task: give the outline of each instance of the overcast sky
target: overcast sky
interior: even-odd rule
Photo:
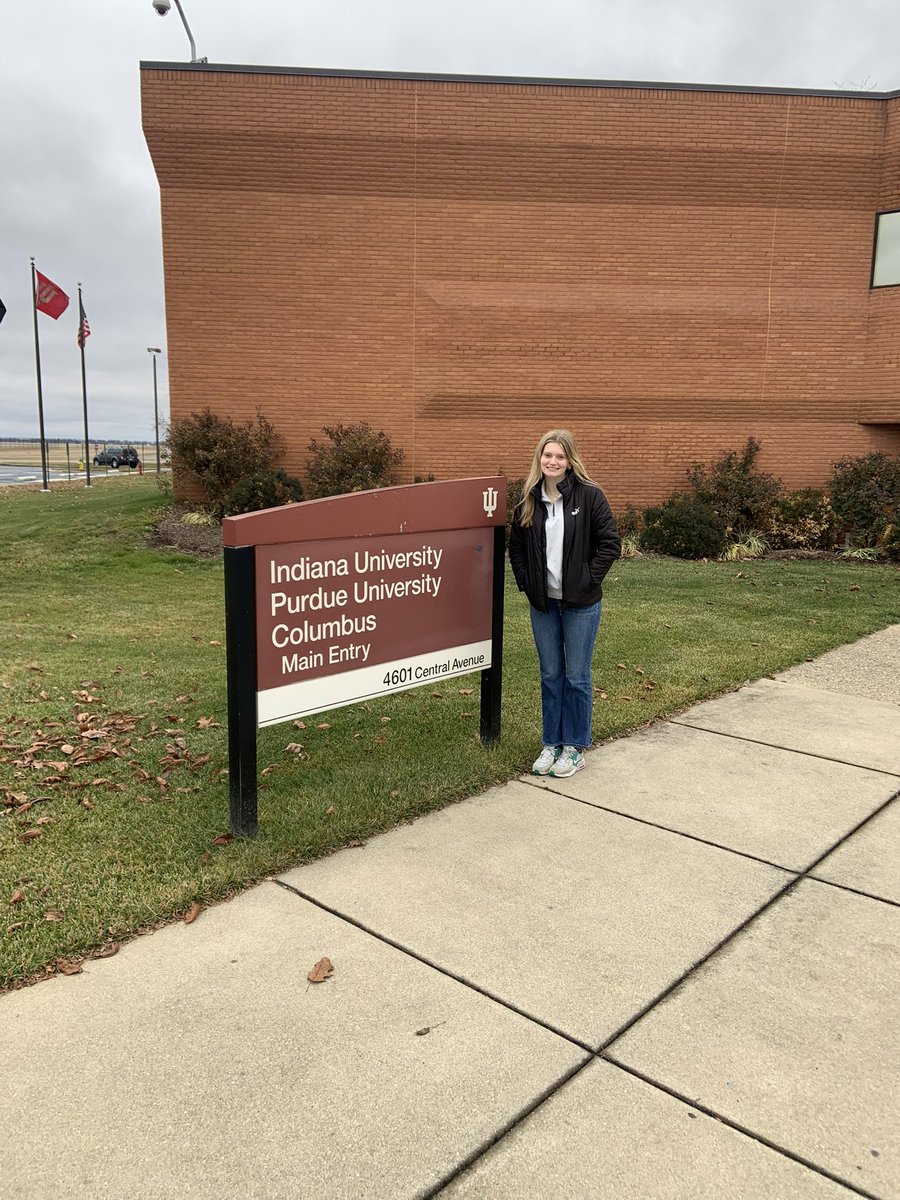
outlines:
[[[140,126],[139,61],[187,61],[188,39],[175,9],[161,19],[148,0],[2,0],[0,29],[0,297],[9,311],[0,326],[0,436],[38,436],[29,255],[72,299],[59,321],[39,316],[47,436],[79,436],[82,427],[80,361],[76,344],[78,280],[92,331],[86,350],[92,438],[153,440],[152,368],[147,346],[166,347],[158,186]],[[182,0],[200,54],[214,63],[653,81],[887,91],[900,87],[900,5],[894,0],[506,0],[340,0],[329,4],[300,0]],[[161,413],[168,413],[165,353],[159,361]],[[240,314],[222,313],[223,328]]]

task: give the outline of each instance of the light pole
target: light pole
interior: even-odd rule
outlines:
[[[191,51],[191,63],[207,63],[207,57],[197,58],[195,42],[183,10],[180,0],[175,0],[175,4],[189,40]],[[153,7],[159,16],[166,16],[171,8],[170,0],[152,0]]]
[[[161,465],[159,435],[158,414],[157,362],[157,356],[162,353],[161,348],[156,348],[148,347],[147,351],[152,355],[153,371],[154,415],[155,437],[156,465],[156,472],[158,476],[161,471]]]

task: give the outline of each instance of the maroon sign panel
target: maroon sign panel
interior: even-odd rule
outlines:
[[[496,477],[412,486],[331,498],[226,520],[223,527],[226,546],[253,545],[257,724],[266,725],[491,666],[495,528],[505,522],[505,479]]]

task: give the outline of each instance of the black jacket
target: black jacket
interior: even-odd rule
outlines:
[[[621,543],[612,513],[603,492],[597,487],[580,482],[570,469],[558,486],[564,505],[562,588],[562,604],[567,607],[584,607],[597,603],[602,595],[601,584],[611,565],[620,555]],[[517,506],[510,535],[509,558],[518,588],[526,594],[532,606],[546,613],[548,606],[545,521],[547,508],[541,498],[543,483],[541,479],[532,490],[535,501],[534,517],[530,527],[521,527]]]

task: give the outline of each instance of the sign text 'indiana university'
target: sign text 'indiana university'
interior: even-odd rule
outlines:
[[[505,478],[486,478],[422,484],[340,496],[224,519],[228,637],[229,728],[232,822],[235,832],[254,833],[256,826],[256,728],[476,671],[482,671],[481,736],[487,742],[499,736],[505,504]]]

